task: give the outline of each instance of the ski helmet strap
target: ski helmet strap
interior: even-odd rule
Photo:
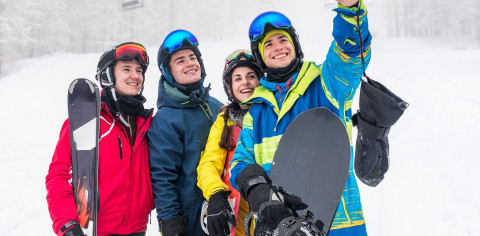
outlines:
[[[105,86],[114,88],[114,78],[111,77],[115,75],[112,74],[112,69],[113,65],[109,65],[106,69],[105,71],[107,79],[108,84],[105,84]],[[115,100],[116,102],[116,99]]]
[[[106,70],[105,68],[99,71],[99,75],[98,73],[97,76],[102,86],[104,86],[107,93],[107,96],[111,96],[113,100],[113,104],[115,107],[115,114],[119,119],[126,127],[130,127],[130,125],[125,119],[123,115],[120,111],[120,105],[119,105],[115,90],[114,83],[114,79],[112,78],[113,74],[112,73],[112,69],[113,65],[108,65],[111,63],[107,63],[106,66]],[[103,79],[99,78],[103,77]],[[143,90],[143,85],[142,88]]]
[[[123,113],[119,110],[121,110],[120,107],[116,94],[114,87],[112,86],[113,87],[107,88],[111,95],[113,99],[113,101],[115,108],[115,114],[126,128],[130,127],[130,125],[125,119]],[[108,94],[107,95],[108,97]]]

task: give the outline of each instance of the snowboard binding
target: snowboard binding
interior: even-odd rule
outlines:
[[[319,236],[326,236],[325,232],[319,229],[313,221],[313,213],[307,210],[307,215],[299,217],[289,217],[281,221],[277,227],[273,232],[273,235],[282,235],[289,236],[303,235],[308,236],[306,235]]]
[[[318,223],[317,224],[313,222],[314,218],[312,212],[307,211],[307,215],[303,216],[296,217],[292,216],[286,218],[282,220],[279,224],[273,231],[263,228],[261,224],[257,224],[254,234],[254,236],[300,236],[298,235],[305,236],[326,236],[325,232],[317,227]],[[319,222],[321,227],[319,228],[323,228],[323,223]]]

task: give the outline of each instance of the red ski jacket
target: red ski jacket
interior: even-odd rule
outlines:
[[[105,104],[102,103],[100,126],[98,186],[100,206],[98,216],[97,236],[113,234],[128,234],[146,231],[149,214],[154,208],[152,191],[149,170],[149,162],[146,135],[147,130],[150,125],[153,108],[146,119],[136,116],[137,134],[133,148],[126,131],[119,121],[114,119]],[[64,122],[46,179],[47,199],[50,215],[53,222],[53,230],[59,236],[63,235],[60,229],[63,225],[72,220],[79,221],[73,194],[71,168],[71,157],[69,125],[68,119]]]

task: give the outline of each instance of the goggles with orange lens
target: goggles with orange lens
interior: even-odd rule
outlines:
[[[119,45],[115,49],[115,54],[114,59],[116,60],[125,61],[129,61],[135,59],[139,62],[139,63],[145,70],[149,63],[149,58],[145,48],[141,45],[136,43],[127,43]]]

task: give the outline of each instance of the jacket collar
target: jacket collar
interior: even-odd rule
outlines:
[[[201,86],[198,93],[197,92],[193,92],[188,96],[184,94],[175,87],[171,85],[167,82],[165,80],[161,79],[159,83],[158,95],[157,106],[158,108],[163,107],[183,108],[186,107],[195,107],[201,104],[206,102],[210,96],[209,97],[210,84],[207,88]]]

